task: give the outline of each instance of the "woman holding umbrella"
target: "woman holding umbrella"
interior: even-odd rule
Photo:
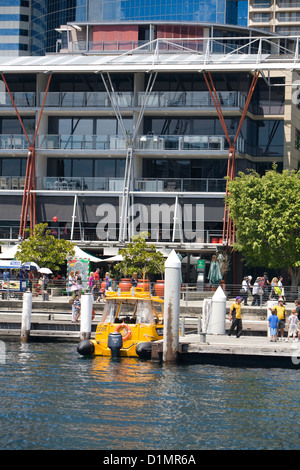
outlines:
[[[45,300],[49,300],[48,296],[47,287],[49,281],[48,274],[52,274],[52,271],[48,268],[41,268],[37,271],[41,274],[42,274],[42,299]]]
[[[75,278],[74,271],[71,271],[68,278],[68,286],[67,291],[70,296],[72,292],[76,290],[76,282]]]

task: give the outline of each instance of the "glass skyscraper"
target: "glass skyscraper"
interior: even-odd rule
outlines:
[[[118,0],[0,0],[0,55],[42,55],[48,52],[55,52],[57,48],[57,41],[60,37],[56,29],[69,22],[82,22],[91,23],[131,21],[195,22],[247,26],[247,20],[248,0]]]
[[[205,22],[223,24],[246,25],[247,19],[247,0],[150,0],[146,1],[140,0],[78,0],[76,8],[76,21],[100,22],[105,21],[166,21]]]

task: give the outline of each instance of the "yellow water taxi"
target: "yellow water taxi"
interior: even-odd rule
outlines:
[[[142,289],[136,288],[126,292],[106,292],[106,301],[101,320],[97,327],[95,335],[95,339],[84,340],[79,343],[77,349],[78,353],[85,356],[96,355],[94,356],[131,357],[150,358],[151,354],[152,342],[163,339],[163,298],[157,296],[153,296]]]

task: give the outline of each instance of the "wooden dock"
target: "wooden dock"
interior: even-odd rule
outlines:
[[[239,339],[234,336],[220,335],[206,335],[203,340],[199,334],[191,334],[184,337],[180,337],[179,345],[178,362],[187,363],[208,364],[221,366],[266,368],[264,367],[277,368],[288,368],[299,369],[300,357],[300,342],[280,340],[276,342],[271,342],[269,337],[265,336],[242,335]],[[155,343],[152,353],[153,360],[161,360],[163,349],[163,342],[161,341]]]
[[[225,335],[204,335],[196,334],[200,315],[202,310],[200,303],[192,307],[181,306],[181,317],[184,321],[186,330],[184,336],[180,336],[179,343],[178,362],[186,363],[212,364],[221,366],[240,367],[266,367],[299,368],[300,358],[300,342],[291,342],[279,341],[272,343],[267,335],[267,308],[243,308],[243,335],[238,339],[234,336],[229,337]],[[51,341],[74,342],[80,342],[80,323],[71,323],[71,307],[66,300],[59,299],[51,302],[33,302],[33,308],[31,318],[30,341],[41,342]],[[22,301],[0,301],[0,340],[20,340],[22,312]],[[103,304],[94,304],[96,315],[92,323],[91,338],[95,335],[96,327],[101,318],[103,308]],[[159,341],[154,344],[152,360],[162,360],[163,342]],[[230,323],[227,319],[226,330],[228,330]],[[287,309],[289,313],[292,305]]]

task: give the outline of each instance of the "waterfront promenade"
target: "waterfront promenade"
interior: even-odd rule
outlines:
[[[203,301],[190,301],[187,303],[181,299],[180,313],[181,319],[181,329],[183,324],[186,331],[181,331],[179,353],[179,360],[185,362],[207,363],[232,366],[275,367],[288,367],[299,368],[300,342],[284,341],[271,342],[268,336],[267,305],[260,307],[242,306],[243,320],[243,332],[241,337],[222,335],[208,335],[200,334],[198,328],[199,318],[201,318]],[[30,341],[58,341],[79,342],[80,334],[80,323],[71,323],[71,307],[68,296],[50,297],[50,301],[42,301],[38,298],[33,300],[31,322]],[[0,300],[0,340],[16,340],[20,339],[22,309],[22,300]],[[91,337],[94,337],[97,324],[101,319],[104,303],[94,303],[95,317],[92,323]],[[154,349],[153,360],[160,360],[163,346],[162,342],[157,342]],[[230,325],[228,314],[232,300],[227,300],[226,305],[226,328],[227,332]],[[285,305],[289,316],[294,303],[290,302]]]

